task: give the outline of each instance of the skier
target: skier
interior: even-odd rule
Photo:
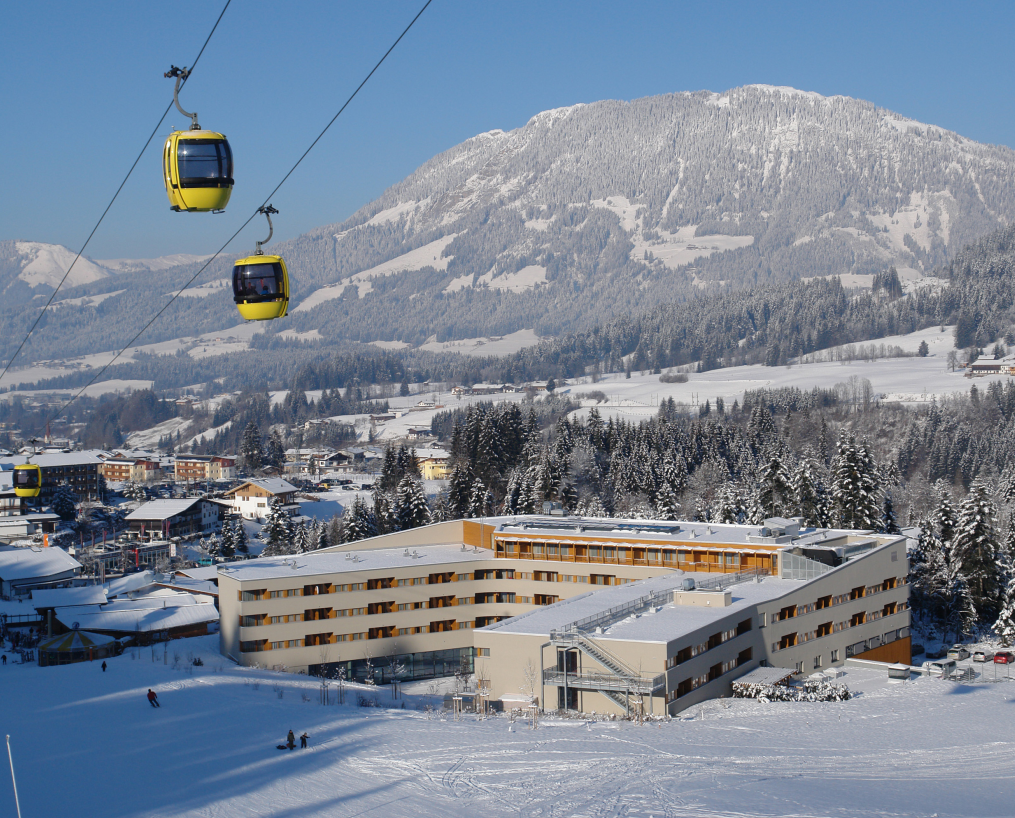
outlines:
[[[107,668],[107,665],[105,661],[103,661],[101,667],[102,671],[105,672]]]
[[[293,731],[290,729],[287,736],[287,746],[290,751],[295,748],[295,737]]]
[[[147,697],[152,707],[160,707],[157,697],[156,693],[150,688],[148,691]]]
[[[308,735],[305,731],[300,737],[301,749],[307,748],[308,744]]]

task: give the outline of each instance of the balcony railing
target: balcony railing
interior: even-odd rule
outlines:
[[[589,673],[565,673],[552,668],[543,671],[543,684],[554,686],[593,691],[606,690],[653,695],[665,690],[666,680],[665,673],[652,678],[626,678],[611,674]]]

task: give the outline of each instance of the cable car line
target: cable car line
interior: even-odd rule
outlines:
[[[262,203],[186,283],[100,370],[55,413],[47,417],[47,424],[57,419],[125,352],[134,345],[136,341],[215,260],[255,217],[270,208],[276,213],[269,203],[274,194],[279,190],[377,70],[433,1],[427,0],[420,10],[375,65],[311,144]],[[231,0],[227,0],[227,7]]]
[[[121,192],[173,105],[171,102],[167,107],[108,204],[77,254],[32,325],[25,337],[0,374],[0,382],[11,367],[50,306],[75,265],[81,256]],[[226,0],[225,5],[203,44],[188,72],[188,78],[196,66],[223,16],[232,0]]]

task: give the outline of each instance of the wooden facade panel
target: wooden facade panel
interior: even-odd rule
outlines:
[[[911,637],[907,636],[885,645],[857,654],[854,658],[890,663],[912,664],[911,649],[912,651]]]

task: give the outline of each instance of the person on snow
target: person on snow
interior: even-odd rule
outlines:
[[[157,697],[156,693],[151,689],[149,689],[147,695],[148,700],[152,707],[160,707]]]
[[[300,737],[301,749],[307,748],[308,744],[308,735],[305,731]]]
[[[102,671],[105,672],[107,668],[107,665],[105,661],[103,661],[101,667]]]
[[[287,745],[290,751],[295,748],[295,737],[293,731],[290,729],[287,736]]]

